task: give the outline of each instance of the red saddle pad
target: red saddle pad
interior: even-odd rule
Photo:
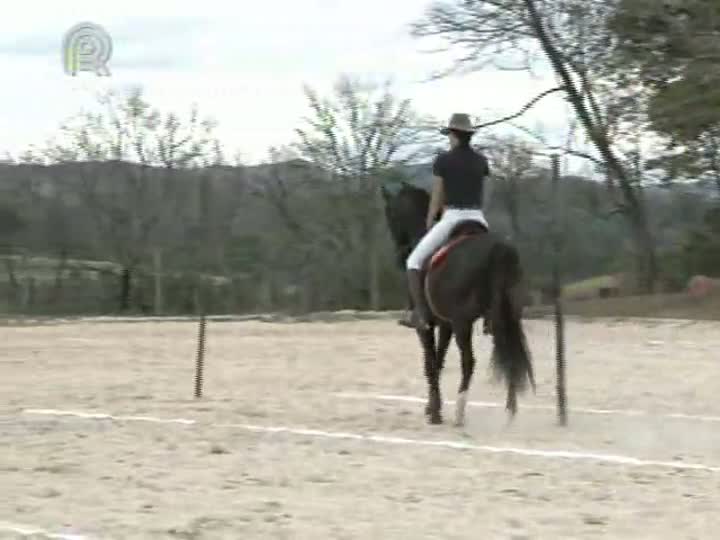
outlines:
[[[470,234],[463,234],[451,240],[434,253],[430,261],[429,270],[434,270],[443,264],[451,250],[465,240],[474,235]]]

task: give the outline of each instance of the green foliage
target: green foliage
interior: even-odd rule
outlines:
[[[720,42],[717,38],[720,28],[720,4],[715,0],[658,1],[654,0],[620,0],[608,25],[615,38],[613,69],[618,85],[631,84],[637,87],[639,82],[644,92],[647,117],[650,127],[666,141],[666,150],[649,164],[647,168],[664,170],[667,179],[700,178],[710,172],[720,176],[719,158],[720,112]]]
[[[682,0],[668,1],[646,0],[618,0],[608,25],[615,38],[615,52],[625,63],[626,69],[632,69],[642,83],[655,88],[661,88],[670,81],[689,78],[700,80],[703,68],[708,69],[720,61],[720,48],[714,35],[720,26],[720,5],[714,0]],[[706,73],[706,78],[717,77],[716,73]]]

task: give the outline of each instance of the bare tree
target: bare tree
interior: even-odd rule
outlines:
[[[490,64],[503,68],[531,70],[542,54],[559,81],[563,91],[587,137],[598,151],[608,173],[609,180],[619,188],[618,207],[630,224],[637,252],[642,255],[643,266],[639,274],[641,287],[648,291],[652,289],[657,276],[655,245],[631,166],[631,158],[620,150],[627,108],[639,99],[634,87],[614,88],[605,76],[611,53],[612,37],[607,24],[617,1],[583,0],[454,0],[433,4],[422,19],[414,24],[413,33],[416,37],[438,36],[462,53],[454,68],[469,71],[481,69]]]
[[[371,309],[379,309],[381,304],[380,291],[380,245],[384,234],[382,186],[383,177],[394,165],[411,161],[426,151],[427,132],[422,128],[423,121],[412,108],[409,100],[398,98],[392,93],[390,83],[382,85],[366,84],[344,75],[337,81],[332,97],[322,98],[309,87],[305,89],[312,115],[306,119],[304,127],[296,130],[300,140],[296,147],[302,157],[329,172],[334,180],[334,190],[353,197],[353,204],[342,212],[336,212],[332,215],[346,224],[348,249],[363,250],[367,263],[369,305]]]
[[[189,187],[178,182],[172,173],[176,170],[193,168],[222,160],[221,148],[213,135],[215,125],[212,121],[200,119],[197,109],[193,107],[186,120],[173,113],[164,113],[153,107],[144,97],[142,89],[136,88],[121,96],[108,92],[97,96],[102,111],[80,113],[62,126],[59,136],[41,151],[48,162],[75,163],[82,200],[92,212],[101,242],[106,245],[123,268],[120,278],[120,309],[129,309],[134,271],[158,244],[164,227],[176,219],[183,202],[190,194]]]
[[[483,150],[488,156],[492,165],[492,176],[489,182],[493,185],[491,203],[505,212],[510,222],[512,236],[514,240],[518,240],[522,234],[521,217],[521,205],[529,203],[534,189],[533,182],[534,178],[532,174],[535,168],[534,152],[532,146],[524,140],[514,137],[492,137],[485,144]]]

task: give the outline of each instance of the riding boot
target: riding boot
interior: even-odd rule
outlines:
[[[430,319],[429,312],[425,298],[423,285],[422,274],[419,270],[410,269],[407,271],[408,287],[412,301],[413,309],[408,313],[409,317],[398,322],[402,325],[421,330],[430,328],[429,319]]]

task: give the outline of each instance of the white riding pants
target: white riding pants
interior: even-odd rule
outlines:
[[[406,268],[409,270],[421,270],[428,258],[432,256],[448,239],[454,227],[461,221],[467,220],[478,221],[489,229],[488,225],[483,212],[481,209],[469,209],[449,208],[444,210],[441,218],[424,236],[409,255],[406,261]]]

